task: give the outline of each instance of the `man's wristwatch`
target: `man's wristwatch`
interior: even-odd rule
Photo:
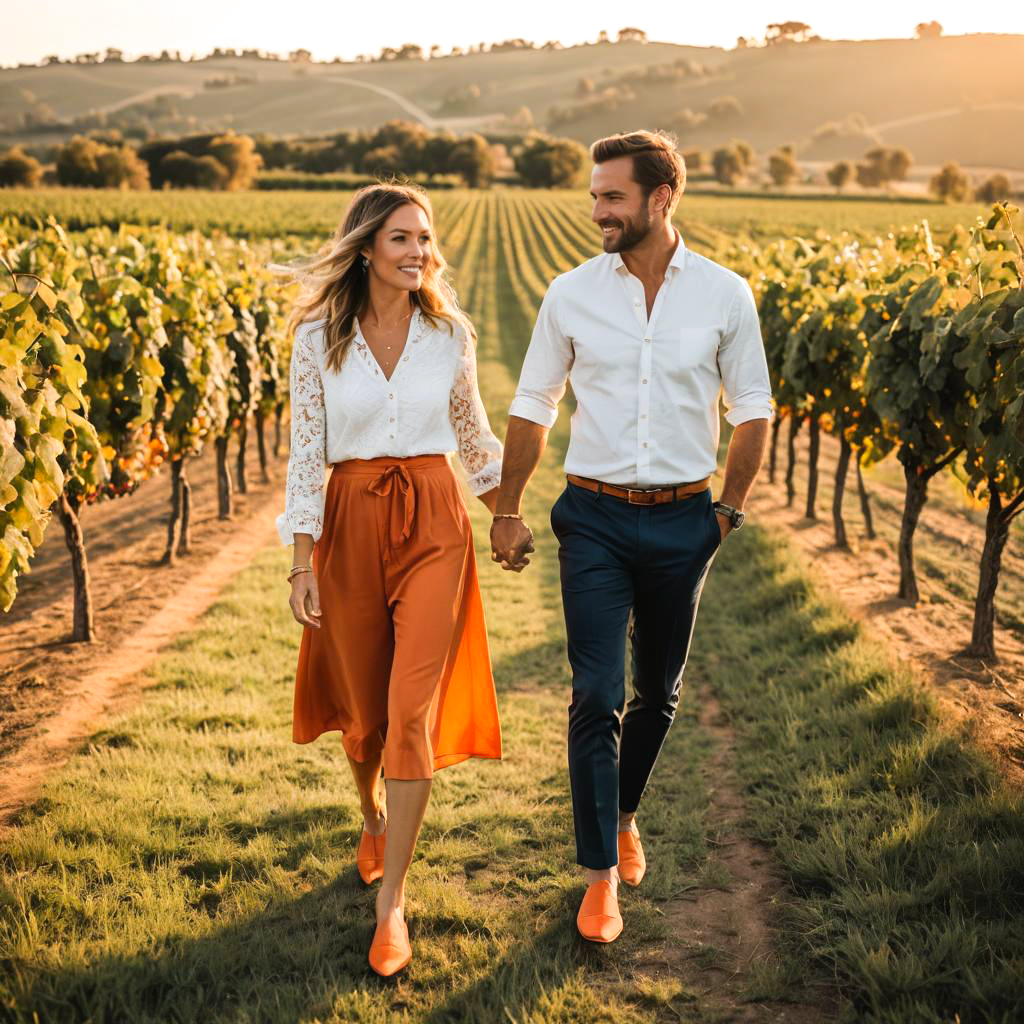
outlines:
[[[745,513],[740,510],[716,500],[713,504],[714,511],[719,514],[723,515],[730,521],[732,531],[740,529],[744,522],[745,518]]]

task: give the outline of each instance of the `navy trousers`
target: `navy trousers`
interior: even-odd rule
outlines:
[[[679,501],[657,505],[636,505],[568,483],[551,510],[551,526],[559,542],[561,586],[572,680],[572,699],[569,708],[568,756],[578,863],[593,870],[616,866],[618,813],[635,812],[675,714],[701,592],[722,535],[708,490]],[[631,641],[633,695],[625,705],[625,644],[630,615],[633,621]]]

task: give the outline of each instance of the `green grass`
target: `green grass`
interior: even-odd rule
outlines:
[[[729,539],[731,558],[721,560],[702,607],[702,635],[692,669],[711,680],[740,735],[737,767],[746,784],[750,828],[775,850],[792,888],[782,930],[790,958],[804,957],[833,975],[861,1018],[884,1021],[953,1020],[1018,1021],[1024,1007],[1024,806],[972,743],[969,729],[951,730],[941,721],[933,702],[908,670],[893,666],[887,655],[809,582],[806,570],[784,541],[755,528]],[[716,603],[732,594],[732,615],[721,614]]]

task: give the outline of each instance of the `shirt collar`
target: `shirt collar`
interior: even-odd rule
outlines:
[[[673,227],[677,242],[676,246],[670,259],[668,266],[677,270],[683,270],[686,257],[686,248],[685,243],[681,234],[677,228]],[[613,270],[625,269],[625,265],[620,252],[615,252],[610,254],[611,260],[611,265]]]

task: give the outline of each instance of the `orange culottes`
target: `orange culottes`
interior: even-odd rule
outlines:
[[[383,777],[404,780],[430,778],[434,770],[474,757],[501,758],[501,736],[470,523],[462,492],[446,455],[352,459],[333,465],[326,492],[322,534],[314,547],[313,562],[319,589],[322,615],[320,629],[304,628],[299,653],[293,709],[293,741],[306,744],[329,730],[341,730],[344,748],[355,761],[366,761],[383,751]]]

